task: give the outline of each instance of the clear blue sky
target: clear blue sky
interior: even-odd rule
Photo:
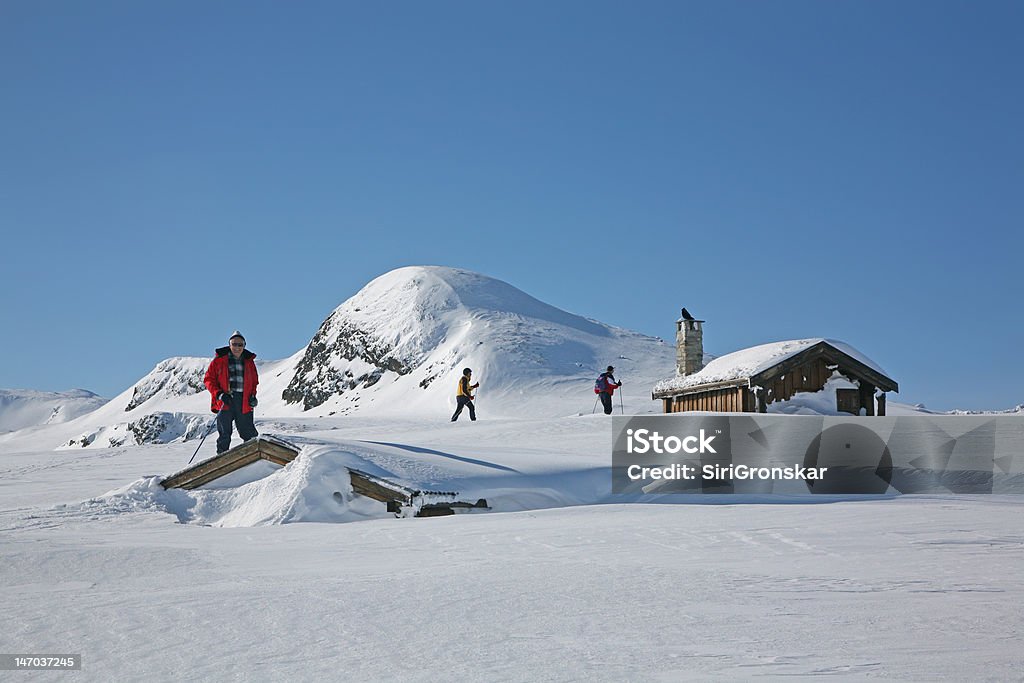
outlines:
[[[681,305],[707,320],[704,348],[716,354],[779,339],[821,336],[843,339],[878,361],[902,386],[896,400],[943,408],[1006,408],[1024,402],[1020,305],[1024,204],[1024,3],[919,1],[497,2],[144,2],[4,0],[0,5],[0,322],[0,386],[58,390],[79,386],[113,397],[169,355],[208,355],[237,326],[262,358],[286,357],[306,344],[328,312],[371,279],[398,265],[447,264],[495,276],[563,309],[669,339]]]

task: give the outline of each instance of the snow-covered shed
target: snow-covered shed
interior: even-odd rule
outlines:
[[[702,321],[694,319],[684,308],[677,324],[677,372],[675,376],[656,383],[651,397],[662,400],[665,413],[690,411],[737,412],[768,412],[769,404],[790,400],[800,394],[814,394],[835,388],[834,411],[857,415],[885,415],[886,392],[898,390],[898,385],[877,364],[848,344],[832,339],[816,338],[776,342],[740,350],[714,359],[705,366],[703,362]]]

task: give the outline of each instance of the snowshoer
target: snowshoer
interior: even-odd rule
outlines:
[[[622,387],[622,382],[618,382],[613,375],[614,370],[614,366],[608,366],[606,372],[602,373],[595,382],[594,392],[599,395],[605,415],[609,415],[613,413],[612,399],[615,389]]]
[[[219,437],[217,441],[217,455],[229,450],[232,434],[232,422],[237,427],[239,435],[245,442],[259,435],[255,428],[253,410],[258,404],[256,393],[258,382],[258,375],[254,360],[257,355],[245,348],[246,342],[244,336],[236,329],[229,339],[229,345],[216,349],[216,355],[205,374],[204,383],[212,395],[211,410],[216,413]]]
[[[472,372],[470,368],[465,368],[458,384],[457,397],[457,407],[451,419],[452,422],[456,422],[464,407],[468,408],[471,422],[476,420],[475,409],[473,402],[474,396],[471,392],[480,386],[478,382],[470,385]]]

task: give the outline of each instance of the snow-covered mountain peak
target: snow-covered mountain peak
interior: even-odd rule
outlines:
[[[412,266],[393,270],[373,280],[343,306],[351,303],[357,306],[372,305],[377,302],[387,308],[387,302],[396,302],[399,307],[409,303],[415,304],[416,310],[422,313],[442,312],[461,309],[480,315],[494,314],[513,315],[547,321],[570,327],[575,327],[591,334],[603,334],[603,326],[579,316],[571,314],[539,300],[503,281],[478,273],[456,268],[437,266]]]
[[[525,388],[538,383],[550,388],[537,392],[539,403],[508,402],[501,407],[517,413],[552,410],[550,386],[594,374],[597,368],[617,359],[654,360],[662,367],[670,367],[672,350],[660,340],[618,329],[567,312],[543,302],[500,280],[466,270],[436,266],[416,266],[397,269],[378,277],[333,311],[313,337],[283,394],[284,401],[307,410],[324,406],[347,412],[364,407],[356,402],[372,395],[376,411],[447,405],[463,366],[470,366],[488,387],[488,393],[523,395]]]
[[[442,341],[448,328],[471,319],[532,319],[556,324],[598,336],[607,336],[606,327],[542,302],[503,281],[470,271],[442,266],[410,266],[393,270],[374,279],[334,311],[331,316],[357,326],[393,348],[397,355],[410,362]]]

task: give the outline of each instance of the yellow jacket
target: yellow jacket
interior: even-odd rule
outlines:
[[[472,390],[480,385],[479,384],[469,385],[470,377],[463,375],[458,382],[458,387],[457,396],[467,396],[473,399]]]

